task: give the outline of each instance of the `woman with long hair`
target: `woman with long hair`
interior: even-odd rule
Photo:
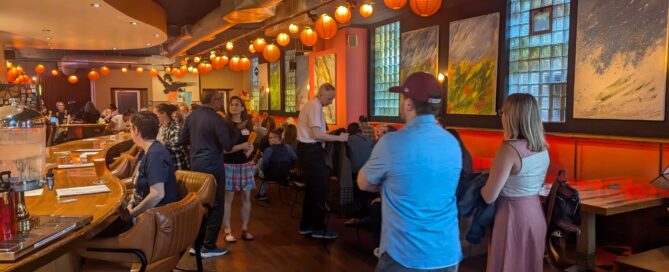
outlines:
[[[532,95],[519,93],[508,96],[502,107],[502,121],[504,132],[504,140],[494,160],[489,177],[485,185],[481,190],[481,195],[486,203],[496,203],[496,212],[492,234],[492,241],[488,252],[487,265],[487,271],[511,271],[515,272],[532,271],[543,271],[543,258],[547,228],[544,213],[538,196],[544,182],[548,166],[550,161],[544,136],[544,132],[537,101]]]
[[[283,143],[289,145],[294,152],[297,152],[297,129],[295,125],[293,124],[288,124],[286,128],[283,133]]]
[[[158,118],[160,126],[156,140],[165,146],[171,155],[174,165],[177,170],[190,170],[190,163],[188,151],[185,146],[179,145],[178,142],[181,129],[181,126],[175,122],[172,117],[174,112],[178,111],[178,108],[174,105],[163,103],[154,108],[154,112]]]
[[[227,113],[225,119],[230,129],[231,133],[237,133],[240,137],[233,147],[224,157],[226,178],[225,189],[224,221],[225,229],[225,241],[231,243],[236,242],[236,238],[232,235],[231,220],[231,207],[236,192],[241,192],[242,202],[242,207],[241,211],[242,217],[242,239],[247,240],[252,240],[253,236],[248,231],[248,226],[251,209],[251,202],[250,193],[255,187],[254,173],[255,169],[251,156],[254,150],[254,145],[248,142],[249,136],[253,130],[252,123],[248,114],[244,103],[241,98],[237,96],[232,96],[229,101]]]

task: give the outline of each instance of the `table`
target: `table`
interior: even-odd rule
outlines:
[[[579,258],[579,263],[590,269],[594,269],[595,265],[596,233],[596,215],[608,216],[623,213],[659,206],[666,204],[669,197],[669,191],[658,189],[649,183],[647,179],[627,177],[617,177],[613,178],[608,178],[570,182],[569,185],[579,191],[581,204],[581,229],[582,233],[577,237],[577,251]]]
[[[110,193],[88,195],[71,197],[78,200],[74,202],[62,203],[56,198],[55,191],[50,191],[45,188],[41,196],[26,197],[26,204],[31,215],[92,215],[92,222],[80,229],[64,236],[52,243],[15,262],[0,262],[0,271],[33,271],[65,254],[82,242],[92,238],[111,223],[117,217],[116,211],[122,202],[124,195],[124,188],[117,178],[107,170],[103,176],[108,180],[107,186],[111,189]],[[53,163],[56,159],[52,152],[63,151],[72,151],[84,148],[93,148],[96,142],[103,140],[111,143],[102,152],[103,157],[108,150],[116,145],[126,143],[131,136],[127,133],[112,140],[110,136],[106,136],[69,142],[48,148],[47,161]],[[93,185],[92,181],[96,179],[94,169],[90,168],[63,170],[55,170],[55,188],[64,188]]]

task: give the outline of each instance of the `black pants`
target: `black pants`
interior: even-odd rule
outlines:
[[[297,150],[298,152],[298,163],[303,172],[303,178],[306,185],[302,215],[300,225],[300,229],[320,230],[325,228],[324,220],[325,216],[325,204],[328,194],[328,170],[325,163],[324,151],[319,143],[313,144],[308,144],[299,142]]]
[[[217,248],[216,243],[221,227],[224,213],[225,195],[225,170],[223,162],[213,163],[208,161],[204,162],[193,161],[192,166],[193,171],[208,173],[213,175],[216,180],[216,189],[214,206],[209,214],[207,218],[204,241],[203,246],[209,249],[213,249]]]

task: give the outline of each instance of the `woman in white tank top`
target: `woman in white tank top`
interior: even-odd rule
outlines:
[[[489,248],[487,264],[487,271],[511,271],[515,272],[532,271],[543,271],[543,261],[546,231],[545,217],[539,198],[539,192],[543,185],[549,163],[549,158],[539,111],[536,99],[528,94],[513,94],[506,98],[502,108],[502,122],[504,130],[504,141],[499,150],[493,163],[488,181],[481,191],[482,198],[488,203],[496,202],[496,211],[491,243]]]

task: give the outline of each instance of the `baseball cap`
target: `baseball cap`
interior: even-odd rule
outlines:
[[[390,87],[389,92],[396,93],[401,93],[415,101],[425,102],[433,104],[437,104],[441,102],[442,90],[442,86],[435,77],[431,74],[423,72],[415,72],[410,75],[401,86]]]

